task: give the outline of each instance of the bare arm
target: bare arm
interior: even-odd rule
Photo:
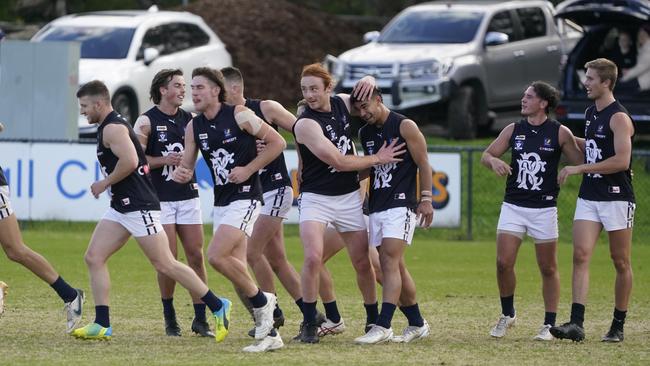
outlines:
[[[131,174],[138,166],[138,159],[136,150],[129,137],[128,129],[124,126],[115,124],[110,124],[104,127],[102,144],[107,148],[109,148],[118,159],[114,170],[105,178],[95,182],[91,186],[91,192],[96,198],[110,186],[122,180]]]
[[[148,140],[151,134],[151,123],[149,118],[145,115],[139,116],[134,125],[134,130],[139,141],[144,151],[146,151]],[[179,165],[183,154],[176,152],[170,152],[167,156],[153,157],[155,156],[146,155],[147,162],[153,170],[154,169],[167,165],[171,166],[174,165]]]
[[[432,169],[428,158],[426,141],[423,135],[414,121],[407,119],[400,124],[400,133],[406,141],[409,153],[418,167],[418,172],[419,182],[421,189],[421,199],[417,207],[416,212],[420,218],[420,225],[423,227],[429,227],[433,218],[432,194],[431,190],[432,184]]]
[[[292,132],[292,128],[296,120],[296,118],[292,113],[288,111],[279,103],[275,101],[271,100],[263,100],[260,105],[262,112],[267,120],[272,123],[282,128],[287,131]]]
[[[584,160],[584,154],[579,148],[578,144],[571,131],[565,126],[561,126],[559,132],[559,143],[563,153],[566,157],[570,164],[576,165],[582,163]]]
[[[611,157],[599,162],[591,164],[582,164],[574,166],[568,166],[563,168],[558,175],[558,183],[563,184],[570,175],[590,173],[611,174],[629,169],[632,149],[631,137],[634,133],[634,128],[631,120],[625,113],[615,113],[610,120],[610,127],[613,132],[614,138],[614,148],[615,154]]]
[[[348,155],[344,155],[323,135],[322,130],[316,121],[304,118],[298,121],[295,127],[296,141],[306,146],[315,156],[335,169],[339,171],[358,171],[378,165],[402,161],[396,157],[404,153],[404,144],[396,145],[396,140],[389,145],[384,144],[380,150],[375,154],[366,156]]]
[[[193,120],[186,125],[184,143],[185,143],[184,152],[180,164],[172,173],[172,179],[179,183],[185,183],[189,182],[193,175],[196,163],[198,152],[198,147],[194,139],[193,124]]]
[[[249,114],[249,120],[239,124],[240,128],[251,135],[264,142],[265,148],[257,154],[255,158],[245,166],[233,168],[228,177],[229,181],[236,184],[244,182],[255,172],[263,168],[279,156],[282,151],[286,148],[286,143],[283,137],[269,125],[253,114]],[[235,109],[235,114],[247,110],[245,106],[237,106]],[[260,126],[258,130],[255,125]]]
[[[499,158],[510,148],[510,139],[514,130],[514,123],[511,123],[503,129],[499,135],[488,147],[483,153],[481,159],[481,163],[495,172],[499,176],[504,176],[512,174],[511,166]]]

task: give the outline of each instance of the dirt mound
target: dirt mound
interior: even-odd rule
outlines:
[[[337,55],[346,50],[361,45],[364,30],[357,23],[296,5],[284,0],[204,0],[190,3],[184,10],[200,15],[215,31],[226,45],[233,58],[233,64],[242,71],[246,85],[246,95],[254,98],[273,99],[290,108],[301,98],[299,83],[301,69],[306,64],[322,61],[326,54]]]

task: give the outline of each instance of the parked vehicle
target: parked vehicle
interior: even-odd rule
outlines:
[[[345,52],[337,58],[330,56],[327,61],[333,74],[339,81],[336,91],[349,91],[360,78],[366,75],[373,75],[382,89],[384,102],[390,108],[414,117],[418,121],[441,122],[448,127],[449,135],[454,138],[474,138],[479,128],[488,128],[496,112],[519,108],[521,95],[527,84],[537,79],[556,84],[559,79],[561,59],[573,46],[581,34],[578,28],[572,28],[562,21],[555,23],[553,5],[547,1],[535,0],[531,1],[484,2],[468,1],[427,3],[409,7],[397,15],[381,32],[370,32],[365,35],[368,44]]]
[[[231,57],[224,45],[218,37],[199,16],[186,12],[158,11],[155,7],[147,11],[128,10],[122,11],[106,11],[67,15],[51,22],[41,29],[31,40],[37,42],[62,41],[77,41],[81,43],[81,58],[79,62],[79,81],[80,85],[96,78],[105,82],[112,96],[112,102],[114,109],[133,124],[138,115],[152,106],[149,96],[149,88],[154,75],[160,70],[166,68],[181,68],[184,72],[188,87],[183,107],[192,110],[192,105],[189,88],[192,70],[196,67],[205,66],[220,68],[231,65]],[[85,118],[80,117],[79,122],[80,136],[95,136],[97,126],[89,126]]]
[[[558,5],[557,17],[570,20],[585,27],[584,35],[569,55],[562,76],[560,86],[563,93],[562,99],[556,111],[557,119],[572,129],[576,134],[584,136],[584,113],[586,108],[593,103],[587,97],[582,81],[584,77],[584,63],[599,57],[611,58],[610,56],[617,45],[618,34],[624,30],[634,38],[640,26],[650,22],[650,1],[646,0],[573,0],[564,2]],[[615,97],[627,108],[636,124],[636,133],[650,133],[650,90],[638,92],[628,91],[621,88],[615,88],[614,93]]]

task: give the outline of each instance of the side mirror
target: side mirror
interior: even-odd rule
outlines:
[[[373,42],[377,40],[380,34],[380,32],[378,31],[371,31],[364,34],[363,39],[364,43],[368,43]]]
[[[144,50],[143,54],[144,64],[148,66],[150,64],[156,59],[159,57],[160,53],[156,48],[149,47],[145,49]]]
[[[509,37],[507,34],[500,32],[488,32],[486,35],[484,43],[487,46],[492,46],[501,45],[509,42]]]

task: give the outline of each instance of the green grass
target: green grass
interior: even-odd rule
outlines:
[[[192,314],[191,300],[184,290],[178,289],[175,302],[184,337],[166,338],[162,325],[162,313],[154,272],[133,240],[111,259],[109,265],[112,277],[111,310],[114,339],[109,342],[80,341],[64,334],[64,317],[61,312],[62,305],[51,289],[22,267],[0,256],[0,278],[11,285],[6,312],[0,320],[1,365],[132,364],[146,365],[209,364],[233,365],[286,364],[424,364],[428,365],[617,364],[644,365],[650,363],[650,309],[647,305],[650,301],[650,246],[634,245],[633,264],[636,280],[626,327],[626,341],[618,345],[600,343],[599,339],[609,325],[613,308],[613,289],[614,273],[606,245],[598,244],[591,268],[591,286],[586,316],[587,340],[581,344],[559,341],[540,343],[530,340],[544,319],[539,278],[532,245],[528,241],[521,249],[517,265],[518,285],[515,302],[519,316],[518,324],[500,341],[487,336],[500,311],[494,271],[494,244],[491,238],[472,242],[440,240],[437,231],[423,231],[417,233],[414,245],[407,250],[407,262],[417,284],[419,302],[423,313],[433,328],[433,336],[412,344],[387,344],[369,347],[355,346],[352,339],[361,333],[365,320],[361,297],[356,287],[353,271],[346,255],[340,254],[328,265],[334,276],[339,306],[348,328],[344,334],[323,339],[320,344],[311,346],[289,343],[301,319],[293,302],[282,288],[278,288],[280,303],[287,316],[287,323],[280,331],[287,344],[285,348],[272,354],[248,355],[240,350],[253,341],[244,334],[253,324],[243,307],[235,300],[230,334],[223,344],[188,335]],[[89,295],[83,322],[92,321],[94,312],[83,255],[93,224],[29,223],[24,226],[25,241],[49,259],[68,281],[87,290]],[[559,323],[567,320],[570,302],[571,246],[563,239],[558,252],[562,285]],[[293,225],[287,228],[286,242],[290,259],[299,268],[302,258],[302,251]],[[230,283],[210,268],[209,285],[217,293],[236,300]],[[393,323],[394,330],[401,330],[405,325],[404,317],[398,312]]]

